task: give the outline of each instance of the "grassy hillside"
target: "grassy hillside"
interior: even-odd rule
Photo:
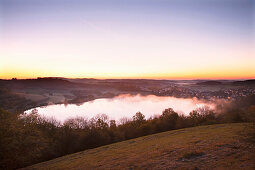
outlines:
[[[168,168],[173,169],[249,169],[254,169],[255,149],[251,144],[247,143],[239,135],[245,133],[246,128],[246,124],[235,123],[237,124],[226,124],[203,126],[170,131],[147,136],[96,148],[58,158],[53,160],[37,164],[25,169],[164,169]]]

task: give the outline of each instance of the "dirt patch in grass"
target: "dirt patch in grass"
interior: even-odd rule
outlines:
[[[179,160],[183,161],[184,160],[196,159],[201,157],[205,155],[205,153],[204,152],[200,152],[194,151],[192,152],[188,152],[184,154],[183,155]]]

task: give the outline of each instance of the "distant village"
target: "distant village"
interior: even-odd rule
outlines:
[[[235,100],[240,97],[244,97],[250,95],[255,94],[255,87],[253,86],[248,87],[232,88],[222,90],[212,91],[208,90],[206,91],[202,91],[194,89],[188,87],[184,87],[176,85],[172,85],[169,87],[160,89],[160,90],[153,91],[153,94],[160,96],[170,96],[184,98],[197,97],[195,98],[202,99],[211,100],[220,99]]]

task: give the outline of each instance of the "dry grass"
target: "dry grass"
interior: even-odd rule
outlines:
[[[204,155],[206,153],[194,151],[192,152],[185,153],[181,159],[183,160],[186,159],[194,159]]]
[[[255,157],[255,150],[254,146],[247,143],[239,137],[240,133],[245,129],[245,124],[225,124],[205,126],[183,129],[165,132],[138,138],[100,147],[69,155],[45,162],[26,168],[27,169],[255,169],[254,161]]]

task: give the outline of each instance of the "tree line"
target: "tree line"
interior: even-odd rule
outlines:
[[[11,169],[20,168],[68,154],[105,145],[142,136],[171,130],[196,126],[203,125],[223,123],[248,122],[254,122],[255,114],[255,96],[251,96],[234,101],[231,103],[219,104],[215,110],[204,107],[194,110],[187,116],[177,114],[172,108],[165,109],[160,116],[157,116],[146,119],[142,112],[138,112],[130,119],[121,119],[121,123],[117,124],[115,120],[109,120],[108,116],[103,114],[96,116],[89,120],[85,118],[81,117],[72,118],[67,120],[62,124],[54,119],[39,116],[35,109],[30,115],[24,115],[14,114],[4,110],[0,109],[0,169]]]

